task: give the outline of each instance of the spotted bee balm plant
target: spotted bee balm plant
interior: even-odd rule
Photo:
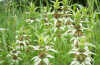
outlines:
[[[89,6],[94,4],[88,0],[87,0],[88,4],[88,6],[86,7],[84,7],[80,4],[72,4],[72,0],[65,0],[59,1],[61,0],[57,0],[51,1],[53,0],[45,0],[47,6],[44,6],[44,0],[37,0],[34,2],[30,2],[27,0],[20,0],[20,6],[18,6],[17,2],[13,0],[11,1],[6,3],[4,3],[9,5],[4,5],[4,7],[0,6],[0,21],[4,21],[2,22],[0,22],[0,65],[98,65],[100,64],[99,60],[100,56],[99,50],[99,34],[96,34],[100,32],[99,30],[98,32],[100,26],[96,23],[99,23],[99,17],[98,10],[95,10],[95,11]],[[26,4],[27,2],[29,5],[30,6],[25,6]],[[36,3],[40,3],[41,5],[39,6],[35,6],[39,4]],[[4,12],[2,15],[1,10],[4,10]],[[93,0],[96,4],[97,5],[96,1]],[[48,1],[49,1],[51,2],[49,3]],[[24,3],[24,5],[21,4]],[[98,37],[95,36],[98,35]],[[95,39],[93,38],[96,37]]]
[[[32,49],[35,50],[39,51],[38,56],[33,57],[31,60],[35,59],[34,60],[34,63],[35,61],[34,65],[43,65],[41,64],[46,65],[44,64],[49,65],[50,65],[49,59],[47,58],[55,58],[51,55],[50,55],[48,51],[50,51],[50,50],[54,52],[59,53],[51,47],[54,47],[51,45],[47,45],[46,41],[47,42],[48,41],[47,38],[49,37],[43,37],[43,35],[41,36],[39,36],[36,34],[39,38],[39,40],[35,40],[39,43],[38,44],[37,46],[31,46],[31,45],[29,46],[34,48]]]
[[[73,53],[75,58],[73,58],[73,62],[72,60],[71,65],[91,65],[91,62],[94,61],[93,58],[90,57],[91,54],[97,55],[94,53],[89,51],[88,45],[89,46],[96,47],[94,45],[87,42],[86,42],[84,38],[83,37],[79,40],[78,44],[79,42],[78,47],[75,47],[71,50],[70,51],[68,54]]]

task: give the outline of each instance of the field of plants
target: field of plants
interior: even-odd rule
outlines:
[[[7,0],[2,1],[0,0],[0,65],[100,65],[100,18],[100,1],[96,0],[87,0],[86,6],[84,6],[81,4],[77,3],[73,4],[72,1],[73,0],[60,0],[62,1],[57,0],[51,1],[53,0],[35,0],[31,1],[25,0],[18,0],[20,2],[17,2],[17,0]],[[45,4],[47,5],[44,5],[43,1],[45,1]],[[37,6],[35,6],[39,4],[41,5]],[[36,2],[39,1],[38,3]],[[50,1],[51,3],[48,2]]]

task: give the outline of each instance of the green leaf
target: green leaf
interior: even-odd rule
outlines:
[[[82,44],[86,43],[85,42],[84,38],[82,36],[82,40],[81,38],[80,42]]]
[[[4,31],[2,31],[2,39],[4,46],[5,50],[7,50],[7,45],[6,47],[7,43],[6,45],[6,39]]]
[[[56,0],[56,2],[54,2],[54,7],[55,9],[59,9],[60,8],[59,4],[61,3],[57,1],[59,0]]]
[[[24,22],[20,24],[16,29],[17,30],[19,30],[20,27],[26,23],[27,22]]]
[[[5,55],[10,54],[12,53],[4,52],[2,53],[0,53],[0,55]]]

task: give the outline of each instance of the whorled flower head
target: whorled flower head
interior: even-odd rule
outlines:
[[[49,63],[49,59],[47,58],[55,58],[47,53],[39,53],[38,56],[33,57],[31,60],[32,60],[34,59],[34,63],[35,61],[34,65],[38,65],[42,62],[41,61],[45,62],[46,65],[50,64]]]
[[[97,55],[94,53],[89,51],[88,47],[89,45],[86,46],[86,45],[82,48],[78,47],[80,48],[74,48],[67,54],[73,53],[75,57],[71,63],[71,65],[84,65],[86,64],[89,65],[87,64],[91,65],[92,60],[94,60],[90,57],[90,53],[91,54]],[[92,47],[92,44],[91,45]]]
[[[18,56],[19,54],[23,54],[21,52],[14,49],[13,50],[9,52],[11,53],[7,55],[7,57],[11,57],[11,60],[9,62],[17,63],[18,65],[19,61],[19,60],[23,60],[19,57]]]
[[[17,44],[19,45],[15,47],[18,49],[22,49],[27,48],[28,45],[30,45],[30,40],[31,42],[30,36],[32,35],[19,35],[21,36],[16,36],[16,44]]]
[[[79,62],[84,62],[87,56],[83,54],[79,54],[81,55],[77,55],[76,57]]]
[[[31,24],[35,21],[42,22],[38,19],[34,19],[30,18],[32,19],[26,19],[25,21],[29,24]]]
[[[88,47],[86,46],[82,49],[78,48],[74,48],[71,50],[70,51],[68,54],[72,53],[76,55],[83,54],[87,56],[91,54],[97,55],[94,53],[89,51]]]
[[[61,14],[56,10],[54,14],[53,13],[53,17],[57,19],[61,17]]]
[[[39,45],[35,46],[31,46],[31,45],[28,47],[33,47],[34,49],[32,50],[41,50],[50,51],[48,50],[58,53],[57,51],[52,48],[52,46],[37,46]]]
[[[70,65],[93,65],[90,63],[94,60],[90,57],[87,57],[85,58],[83,62],[78,62],[80,61],[76,59],[78,58],[73,58],[73,60]],[[85,56],[84,57],[80,57],[82,58],[86,57]]]
[[[17,44],[19,45],[15,47],[18,49],[24,49],[25,44],[26,45],[25,41],[21,41],[17,40],[16,43]]]

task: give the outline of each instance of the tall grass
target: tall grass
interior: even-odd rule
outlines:
[[[97,0],[87,0],[89,8],[89,11],[91,18],[90,18],[92,23],[94,24],[90,26],[92,27],[90,27],[93,32],[93,33],[90,34],[90,40],[89,41],[94,43],[97,47],[98,48],[92,50],[98,55],[92,56],[94,57],[94,61],[93,65],[100,65],[100,52],[99,54],[100,50],[100,46],[99,48],[100,42],[99,38],[100,40],[100,33],[99,35],[100,31],[100,6],[99,8],[100,2]]]

